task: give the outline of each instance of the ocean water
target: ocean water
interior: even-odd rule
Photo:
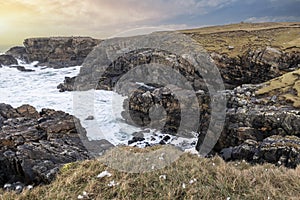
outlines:
[[[56,86],[63,81],[65,76],[71,77],[79,74],[80,66],[60,69],[55,69],[38,66],[36,62],[29,64],[24,63],[18,59],[19,64],[26,68],[36,70],[33,72],[22,72],[8,66],[3,66],[0,70],[0,102],[9,104],[15,107],[25,104],[29,104],[33,106],[39,111],[43,108],[49,108],[66,112],[76,116],[80,119],[82,125],[87,131],[87,135],[90,140],[96,140],[105,139],[114,145],[124,144],[128,144],[128,140],[132,139],[134,132],[142,131],[141,128],[129,125],[124,122],[121,116],[124,97],[112,91],[97,90],[93,90],[82,92],[66,92],[60,93]],[[143,148],[147,143],[154,144],[158,143],[166,135],[154,130],[149,130],[144,133],[145,141],[132,144]],[[183,149],[192,149],[197,138],[182,138],[171,136],[171,138],[168,143],[181,147]],[[84,120],[89,116],[94,116],[94,120]]]

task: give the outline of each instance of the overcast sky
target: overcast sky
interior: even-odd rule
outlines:
[[[210,25],[234,23],[243,21],[248,22],[283,21],[300,21],[300,0],[193,0],[0,0],[0,45],[11,45],[22,44],[23,39],[28,37],[47,36],[72,36],[80,35],[91,36],[97,38],[107,38],[124,31],[135,29],[141,30],[146,27],[155,27],[159,29],[183,29]]]

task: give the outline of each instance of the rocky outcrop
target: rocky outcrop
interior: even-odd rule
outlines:
[[[65,77],[64,82],[59,84],[57,87],[58,90],[59,88],[59,92],[72,91],[74,90],[74,86],[76,79],[76,77]]]
[[[75,123],[79,123],[78,119],[66,113],[49,109],[43,109],[38,113],[35,108],[29,105],[24,105],[15,109],[9,105],[1,103],[0,106],[0,187],[7,183],[12,183],[19,182],[27,184],[33,184],[48,183],[54,179],[56,174],[61,166],[66,163],[73,162],[90,158],[90,155],[82,143],[75,125]]]
[[[288,167],[295,167],[300,164],[300,110],[286,104],[280,104],[273,95],[268,98],[257,96],[256,91],[263,85],[244,85],[231,90],[227,90],[223,92],[227,99],[227,107],[224,127],[222,133],[210,139],[217,141],[211,148],[210,154],[220,154],[226,160],[233,160],[244,159],[254,163],[260,163],[267,162]],[[189,122],[182,124],[182,106],[187,105],[186,102],[181,102],[175,97],[177,96],[168,89],[163,87],[140,86],[124,103],[124,110],[121,115],[127,122],[143,127],[156,128],[165,133],[176,135],[181,135],[188,136],[181,133],[179,128],[186,130],[192,126]],[[207,135],[207,131],[211,122],[211,100],[209,95],[204,91],[197,91],[198,105],[190,105],[190,109],[194,109],[198,106],[200,112],[198,129],[199,137],[196,149],[200,150],[202,145],[206,145],[205,141],[206,137],[212,137]],[[189,115],[186,117],[192,121],[196,116]],[[163,111],[155,115],[158,107]],[[144,138],[138,138],[140,142]]]
[[[3,65],[7,66],[10,65],[14,65],[18,64],[17,60],[12,56],[8,55],[0,55],[0,67]]]
[[[35,61],[38,61],[40,66],[45,66],[53,68],[60,68],[81,65],[87,56],[93,49],[96,46],[100,43],[100,40],[87,37],[51,37],[47,38],[33,38],[25,39],[24,43],[24,47],[14,47],[10,49],[6,52],[6,55],[11,56],[15,58],[20,59],[28,63]],[[12,64],[17,64],[16,62]]]
[[[232,89],[243,84],[258,84],[272,79],[278,77],[287,72],[292,71],[300,67],[300,52],[287,53],[275,48],[267,47],[263,49],[250,49],[246,51],[237,57],[233,58],[215,53],[211,53],[211,56],[219,70],[221,74],[225,84],[228,89]]]
[[[56,68],[68,67],[73,66],[81,65],[88,54],[92,51],[94,47],[100,43],[100,40],[95,39],[88,37],[52,37],[50,38],[33,38],[25,39],[24,44],[27,54],[29,62],[39,61],[39,65]]]
[[[22,60],[28,63],[29,61],[28,54],[25,47],[19,46],[14,47],[10,48],[7,52],[4,53],[7,55],[13,56],[14,58]]]
[[[249,139],[245,140],[242,144],[234,147],[224,148],[221,152],[221,154],[225,160],[246,160],[253,163],[266,163],[264,162],[272,163],[279,166],[283,165],[284,166],[292,168],[296,168],[300,163],[300,138],[295,136],[284,136],[275,135],[268,137],[261,141],[258,141]]]

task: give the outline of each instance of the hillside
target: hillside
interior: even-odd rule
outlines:
[[[56,180],[49,185],[37,187],[32,190],[27,190],[20,194],[4,193],[2,199],[29,200],[50,199],[147,199],[151,200],[162,199],[246,199],[297,199],[299,192],[300,168],[288,170],[282,167],[278,168],[269,164],[252,166],[244,162],[239,162],[225,163],[222,159],[218,157],[206,159],[185,153],[178,160],[171,165],[164,168],[146,173],[134,174],[120,172],[110,168],[97,161],[86,161],[79,163],[66,164],[61,170]],[[96,177],[101,173],[106,171],[110,174],[101,178]]]
[[[212,52],[216,52],[220,54],[226,54],[230,57],[235,57],[241,54],[250,48],[252,49],[263,48],[268,46],[282,50],[286,52],[300,51],[300,25],[299,21],[294,23],[246,23],[234,24],[222,26],[218,26],[206,27],[197,29],[183,30],[181,32],[191,36],[194,39],[200,43],[207,51]]]

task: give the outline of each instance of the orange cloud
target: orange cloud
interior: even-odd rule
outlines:
[[[99,38],[107,37],[121,31],[132,28],[137,28],[143,26],[148,26],[159,25],[161,21],[168,19],[181,14],[197,12],[205,12],[205,8],[219,5],[225,2],[229,2],[233,0],[214,0],[210,1],[202,0],[154,0],[150,1],[138,0],[85,0],[83,1],[77,0],[6,0],[0,3],[0,45],[7,44],[20,44],[25,37],[45,36],[56,35],[87,35]],[[182,25],[177,26],[182,28]]]

